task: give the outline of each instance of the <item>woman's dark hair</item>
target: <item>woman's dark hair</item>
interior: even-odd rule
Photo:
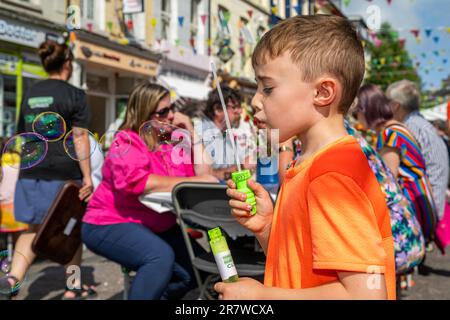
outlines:
[[[40,56],[41,62],[46,72],[60,72],[64,64],[68,60],[73,60],[73,55],[69,47],[65,44],[59,44],[56,42],[51,40],[47,40],[40,44],[38,51],[38,55]]]
[[[368,126],[373,129],[380,124],[393,118],[393,113],[390,100],[386,97],[382,90],[378,86],[371,84],[367,84],[362,86],[359,90],[357,97],[357,104],[355,110],[357,112],[361,112],[363,113]]]
[[[204,112],[205,116],[212,120],[213,120],[214,116],[214,112],[217,107],[221,108],[220,98],[216,87],[209,93]],[[241,103],[241,96],[238,91],[227,86],[221,86],[221,88],[225,104],[231,103]]]

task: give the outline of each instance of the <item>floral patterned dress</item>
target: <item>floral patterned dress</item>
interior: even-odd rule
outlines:
[[[394,240],[396,268],[397,274],[401,274],[406,273],[421,262],[425,254],[425,250],[424,239],[419,222],[417,218],[413,207],[409,200],[406,198],[392,173],[372,146],[364,139],[362,135],[346,121],[345,125],[348,132],[358,140],[372,170],[375,174],[383,192],[386,196],[386,200],[390,213],[392,233]]]

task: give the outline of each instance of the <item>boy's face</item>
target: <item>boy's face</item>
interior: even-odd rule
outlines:
[[[306,131],[312,124],[314,116],[314,106],[313,101],[315,92],[315,88],[313,83],[304,82],[301,77],[301,72],[298,66],[293,63],[290,58],[289,52],[285,52],[284,54],[266,63],[255,68],[256,80],[258,84],[258,89],[252,101],[252,106],[260,106],[257,110],[255,116],[258,120],[266,123],[270,128],[279,129],[279,137],[281,142],[285,141],[295,135]]]

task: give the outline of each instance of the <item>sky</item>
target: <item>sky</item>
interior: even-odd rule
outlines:
[[[342,0],[342,9],[346,16],[359,16],[363,17],[365,21],[373,21],[373,12],[367,12],[369,6],[374,5],[379,7],[380,11],[381,22],[388,21],[399,34],[399,38],[406,38],[406,47],[411,57],[418,57],[413,62],[420,61],[419,73],[424,84],[424,89],[437,89],[441,87],[441,81],[450,75],[450,34],[446,31],[450,24],[450,0],[391,0],[390,6],[387,0]],[[422,42],[418,43],[411,31],[413,29],[420,29],[420,36]],[[432,28],[431,34],[428,38],[424,29]],[[439,39],[437,44],[433,38],[437,36]],[[444,63],[444,58],[449,61]],[[425,69],[429,69],[428,75]],[[350,2],[346,5],[345,6],[345,2]]]

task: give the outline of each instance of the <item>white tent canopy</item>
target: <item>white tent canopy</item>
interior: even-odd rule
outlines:
[[[438,120],[442,120],[446,121],[447,119],[447,102],[444,103],[428,109],[422,110],[420,111],[421,113],[424,117],[425,118],[430,121]]]

